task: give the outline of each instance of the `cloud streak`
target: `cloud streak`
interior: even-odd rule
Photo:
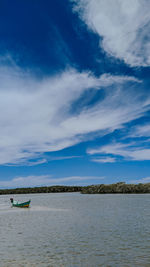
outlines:
[[[89,155],[93,155],[100,154],[103,156],[113,155],[114,156],[120,156],[124,158],[126,160],[141,161],[146,160],[150,160],[150,149],[148,148],[142,148],[144,147],[139,144],[136,147],[134,143],[125,144],[119,143],[113,143],[94,149],[88,149],[87,152]]]
[[[92,158],[91,160],[92,162],[101,163],[111,163],[116,162],[116,159],[111,157],[100,157],[98,158]]]
[[[146,124],[142,125],[139,125],[135,127],[133,127],[129,133],[129,137],[150,137],[150,124]]]

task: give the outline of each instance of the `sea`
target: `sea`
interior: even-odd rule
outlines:
[[[0,267],[66,267],[95,267],[99,266],[114,267],[132,267],[136,266],[141,267],[150,267],[150,194],[100,194],[92,195],[76,193],[51,193],[47,194],[35,194],[13,195],[15,200],[24,201],[31,199],[31,205],[30,209],[12,208],[9,200],[12,195],[0,195]]]

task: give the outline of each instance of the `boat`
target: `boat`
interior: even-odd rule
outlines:
[[[13,198],[10,198],[11,204],[12,202],[12,207],[16,207],[25,208],[29,208],[31,200],[24,202],[15,201]]]

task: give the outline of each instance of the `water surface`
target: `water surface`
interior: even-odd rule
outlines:
[[[142,267],[146,267],[150,266],[150,194],[140,195],[84,195],[77,193],[56,193],[54,194],[41,194],[19,195],[14,196],[16,200],[32,200],[30,209],[11,208],[9,201],[10,195],[0,196],[0,267],[21,267],[26,266],[30,267],[35,266],[46,267],[55,266],[60,267],[83,266],[92,267],[101,266],[122,267],[126,266],[131,267],[137,266]]]

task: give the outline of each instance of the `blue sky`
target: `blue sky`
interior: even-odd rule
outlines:
[[[124,1],[118,0],[66,0],[44,1],[14,0],[13,3],[7,0],[0,2],[0,175],[0,188],[52,185],[56,184],[71,185],[82,185],[106,183],[111,183],[122,181],[129,183],[150,182],[150,51],[150,16],[149,12],[150,4],[147,0],[128,0]]]

